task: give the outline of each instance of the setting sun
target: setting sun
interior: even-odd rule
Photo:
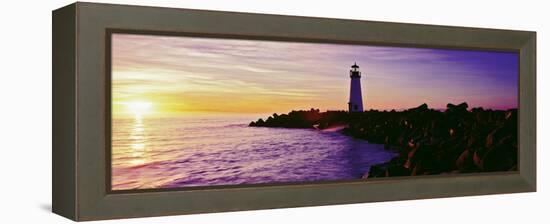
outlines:
[[[139,116],[140,117],[147,114],[151,112],[152,108],[152,104],[151,102],[143,101],[134,101],[130,102],[122,102],[123,105],[125,105],[127,111],[135,116]]]

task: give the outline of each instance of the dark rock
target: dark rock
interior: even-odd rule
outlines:
[[[459,172],[464,173],[474,172],[479,170],[474,163],[474,154],[472,151],[468,150],[464,150],[456,160],[455,164]]]
[[[385,173],[385,177],[389,177],[404,176],[409,176],[411,175],[411,171],[408,169],[398,165],[393,165],[395,166],[390,166],[386,169]]]
[[[473,157],[473,161],[474,163],[479,169],[483,169],[483,162],[481,158],[481,157],[477,151],[475,151]]]
[[[452,103],[447,104],[447,113],[463,113],[467,112],[468,104],[464,102],[462,103],[457,105],[451,104]]]
[[[409,111],[428,111],[428,105],[425,103],[415,108],[409,109]]]
[[[383,167],[379,165],[373,165],[375,166],[371,166],[369,172],[364,175],[363,174],[363,178],[370,178],[381,177],[385,177],[386,175],[386,167]]]

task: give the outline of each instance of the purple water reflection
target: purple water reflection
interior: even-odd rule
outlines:
[[[386,150],[381,145],[373,144],[345,136],[338,132],[324,132],[315,130],[274,128],[248,127],[246,123],[257,118],[256,116],[233,116],[229,117],[210,116],[186,117],[165,119],[121,120],[113,120],[113,190],[145,188],[170,188],[179,187],[248,184],[340,180],[360,179],[372,165],[387,162],[396,154]]]

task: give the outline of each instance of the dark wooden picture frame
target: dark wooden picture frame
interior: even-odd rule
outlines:
[[[259,209],[353,203],[507,193],[536,191],[536,32],[394,23],[224,12],[86,3],[75,3],[53,12],[53,202],[53,212],[74,220],[89,220]],[[257,186],[253,185],[148,191],[111,192],[109,180],[110,108],[110,52],[109,39],[110,33],[117,30],[124,30],[133,32],[192,36],[328,43],[345,43],[393,46],[407,46],[454,49],[473,49],[515,51],[520,54],[519,89],[519,172],[486,173],[446,176],[426,176],[411,178],[384,178],[366,181]]]

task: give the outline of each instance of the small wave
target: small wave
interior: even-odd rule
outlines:
[[[345,127],[346,129],[346,125],[342,125],[344,124],[340,125],[336,125],[326,128],[320,130],[323,132],[335,132],[343,130]]]
[[[246,127],[249,125],[240,123],[238,124],[229,124],[222,127],[226,127],[229,128],[234,127]]]

